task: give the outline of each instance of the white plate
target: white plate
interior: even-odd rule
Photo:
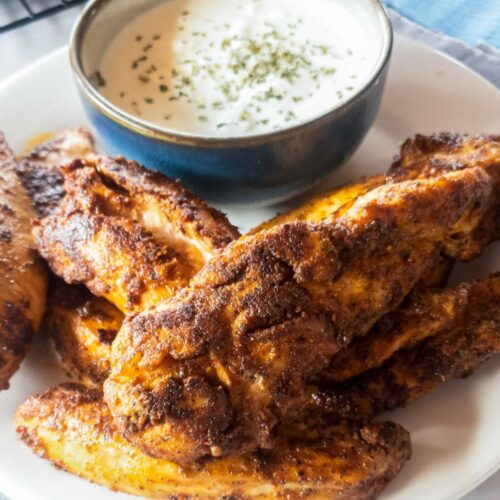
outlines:
[[[494,359],[467,380],[450,383],[433,395],[389,416],[412,432],[413,457],[383,495],[386,500],[433,500],[456,499],[467,493],[500,467],[500,359]],[[500,92],[464,67],[425,47],[400,37],[396,37],[394,55],[383,105],[374,127],[362,147],[349,163],[333,176],[331,184],[386,170],[401,141],[417,132],[426,133],[441,131],[500,133]],[[27,447],[16,439],[11,419],[17,406],[33,393],[41,391],[64,379],[48,351],[39,340],[12,381],[11,389],[0,394],[0,490],[13,499],[81,500],[89,498],[110,499],[127,498],[53,468],[49,463],[33,455]],[[0,88],[0,126],[16,150],[21,151],[27,138],[44,131],[55,131],[86,123],[71,78],[66,48],[53,54],[15,76]],[[454,282],[486,275],[489,271],[500,270],[500,245],[492,245],[481,259],[473,263],[459,266],[452,277]],[[277,209],[233,210],[229,214],[232,221],[245,230],[275,213]]]

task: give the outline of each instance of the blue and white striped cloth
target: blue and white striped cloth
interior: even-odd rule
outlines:
[[[410,20],[432,30],[441,32],[460,40],[472,46],[490,45],[500,50],[500,0],[384,0],[385,4]]]
[[[395,31],[433,47],[453,57],[474,70],[493,83],[500,90],[500,0],[383,0],[389,10]]]

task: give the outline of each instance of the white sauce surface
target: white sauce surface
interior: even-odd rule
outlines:
[[[367,81],[373,71],[380,53],[380,45],[361,9],[351,8],[357,0],[171,0],[160,4],[133,20],[113,40],[106,52],[100,65],[101,93],[112,103],[141,119],[178,132],[203,136],[222,137],[253,135],[288,128],[323,114],[337,104],[346,100]]]

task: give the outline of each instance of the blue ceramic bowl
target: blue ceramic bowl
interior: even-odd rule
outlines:
[[[379,58],[369,81],[349,100],[334,108],[325,103],[325,113],[321,116],[288,129],[259,135],[229,138],[210,138],[184,134],[149,123],[129,114],[108,101],[100,94],[93,81],[101,59],[107,47],[116,34],[130,19],[163,0],[92,0],[83,12],[76,25],[71,39],[71,64],[84,107],[100,143],[108,154],[124,156],[181,181],[198,194],[211,202],[235,204],[270,204],[290,198],[314,186],[352,156],[372,125],[381,101],[392,47],[392,29],[386,13],[378,0],[342,0],[348,5],[352,3],[361,4],[374,31],[381,41]]]

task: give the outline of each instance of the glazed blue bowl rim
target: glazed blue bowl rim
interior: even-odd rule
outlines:
[[[272,132],[241,136],[219,137],[202,136],[180,132],[159,126],[141,119],[123,110],[106,99],[91,82],[83,70],[82,61],[82,45],[87,29],[98,13],[100,8],[115,0],[91,0],[83,10],[74,26],[70,40],[70,64],[78,86],[85,97],[102,113],[114,121],[134,132],[166,142],[204,147],[245,147],[263,144],[298,134],[305,128],[313,126],[321,126],[323,122],[328,122],[336,115],[340,115],[367,92],[377,80],[384,70],[389,61],[393,46],[393,29],[387,12],[380,0],[369,0],[373,5],[381,23],[383,39],[383,45],[377,64],[371,76],[350,98],[339,105],[328,109],[320,115],[291,127]]]

